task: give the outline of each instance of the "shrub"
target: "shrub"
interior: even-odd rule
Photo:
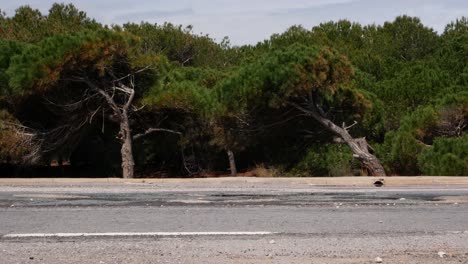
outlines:
[[[353,168],[355,168],[351,151],[350,151],[348,146],[339,144],[330,144],[322,146],[316,145],[312,146],[304,157],[290,172],[296,176],[345,176],[354,175]]]
[[[419,157],[418,159],[418,163],[423,173],[427,175],[461,176],[468,175],[468,137],[466,134],[462,137],[458,138],[439,138],[434,141],[434,145],[430,148],[425,149]]]

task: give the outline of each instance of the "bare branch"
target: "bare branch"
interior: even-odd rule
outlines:
[[[133,82],[131,82],[132,88],[130,88],[124,85],[122,85],[125,90],[129,91],[129,97],[127,101],[123,107],[123,110],[126,111],[129,109],[132,103],[135,96],[135,92],[133,84]]]
[[[182,62],[182,66],[185,66],[186,63],[193,59],[193,57],[190,57],[186,59],[186,60]]]
[[[149,65],[132,73],[126,75],[120,78],[113,80],[113,82],[119,82],[123,80],[133,76],[137,74],[145,71],[151,68],[151,66]]]
[[[6,121],[2,121],[1,124],[12,130],[19,139],[21,139],[20,143],[13,147],[19,149],[23,148],[27,150],[27,154],[22,158],[22,163],[34,163],[40,160],[41,154],[41,147],[42,143],[39,136],[39,132],[33,129],[23,125]]]
[[[121,118],[121,113],[119,108],[111,96],[103,90],[102,90],[98,88],[98,93],[100,93],[105,99],[116,115],[120,117],[118,118]]]
[[[138,108],[134,107],[132,110],[133,112],[137,112],[140,111],[146,107],[146,105],[144,105]]]
[[[343,124],[343,129],[348,130],[358,124],[358,122],[357,121],[353,121],[355,122],[351,125],[346,127],[344,121]]]
[[[132,89],[128,89],[124,87],[114,86],[113,85],[112,89],[118,90],[125,93],[126,94],[130,95],[131,94],[133,90]]]
[[[161,128],[149,128],[151,129],[147,129],[144,133],[137,134],[133,136],[133,140],[136,140],[148,135],[152,133],[159,132],[165,132],[180,135],[182,135],[182,133],[174,130]]]
[[[99,106],[91,115],[89,119],[89,123],[91,124],[93,119],[96,114],[101,108],[101,106]]]

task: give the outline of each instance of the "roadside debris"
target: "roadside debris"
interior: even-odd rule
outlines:
[[[269,244],[275,244],[276,243],[275,240],[271,240],[270,239]]]
[[[382,187],[384,184],[384,179],[380,179],[376,181],[375,180],[374,185],[376,187]]]
[[[403,201],[407,200],[405,199],[407,198],[401,198],[398,200]]]
[[[444,258],[447,254],[445,252],[441,251],[439,252],[438,253],[438,254],[440,258]]]
[[[375,260],[376,263],[383,263],[383,262],[382,258],[378,257],[376,257]]]

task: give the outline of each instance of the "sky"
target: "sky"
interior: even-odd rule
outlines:
[[[127,22],[138,22],[145,21],[158,24],[166,22],[185,25],[193,25],[196,33],[208,34],[217,41],[221,41],[227,35],[233,45],[253,44],[268,38],[274,33],[279,33],[283,32],[292,25],[301,25],[309,29],[321,23],[333,20],[346,19],[363,24],[381,24],[387,21],[392,21],[399,15],[407,15],[419,17],[425,25],[433,28],[442,33],[446,24],[462,16],[468,16],[468,0],[129,0],[72,0],[64,3],[73,3],[77,8],[86,12],[89,16],[104,24],[121,24]],[[44,15],[56,0],[0,0],[0,9],[6,12],[9,16],[14,14],[14,10],[20,6],[27,5],[39,9]]]

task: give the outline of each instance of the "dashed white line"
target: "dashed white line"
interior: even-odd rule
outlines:
[[[96,233],[36,233],[14,234],[7,234],[2,237],[5,238],[61,238],[84,237],[136,237],[140,236],[151,237],[168,237],[191,236],[260,236],[278,234],[274,232],[262,231],[258,231],[256,232],[118,232]]]

